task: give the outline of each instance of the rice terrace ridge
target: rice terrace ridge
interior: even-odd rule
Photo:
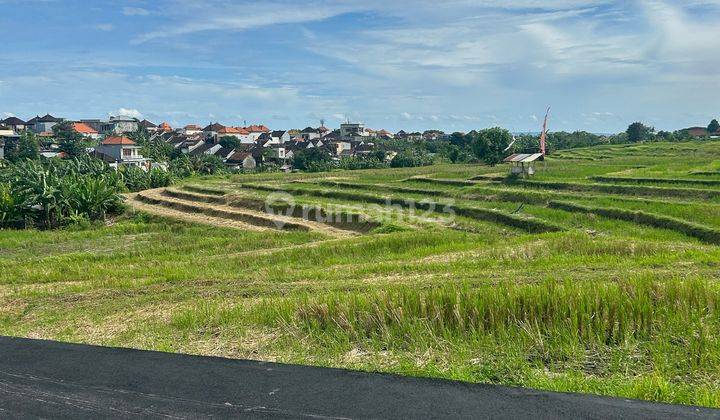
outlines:
[[[5,40],[0,76],[0,418],[156,418],[253,417],[304,418],[720,418],[720,101],[716,91],[720,61],[720,3],[716,0],[449,1],[141,0],[0,0],[0,39]]]

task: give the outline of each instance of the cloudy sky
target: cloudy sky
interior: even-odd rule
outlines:
[[[262,123],[275,128],[305,127],[325,118],[327,126],[336,126],[345,118],[388,130],[438,128],[451,131],[501,125],[516,131],[537,131],[546,106],[552,105],[551,130],[620,131],[637,119],[665,130],[705,124],[713,117],[720,117],[720,0],[639,0],[633,1],[571,0],[275,0],[253,1],[211,0],[0,0],[0,38],[3,44],[0,71],[0,116],[10,114],[24,118],[47,113],[68,118],[101,118],[120,113],[179,124],[219,121],[227,124]]]

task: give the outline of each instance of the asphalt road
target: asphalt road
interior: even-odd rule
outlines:
[[[594,418],[598,419],[669,418],[720,418],[720,411],[699,408],[647,403],[636,401],[454,382],[259,362],[99,347],[14,338],[0,337],[0,418],[206,418],[210,417],[277,418],[506,418],[519,419]]]

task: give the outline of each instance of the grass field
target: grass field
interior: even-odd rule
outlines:
[[[538,175],[529,181],[501,182],[507,168],[472,165],[444,165],[420,168],[303,174],[264,174],[195,179],[167,190],[148,191],[129,198],[136,210],[100,228],[53,231],[0,231],[0,334],[156,350],[308,364],[636,398],[720,408],[720,142],[604,146],[560,152],[539,167]]]

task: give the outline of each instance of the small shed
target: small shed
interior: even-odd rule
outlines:
[[[504,163],[511,163],[511,174],[516,175],[531,176],[535,174],[534,162],[542,158],[544,154],[540,153],[536,153],[534,154],[514,154],[504,159]]]

